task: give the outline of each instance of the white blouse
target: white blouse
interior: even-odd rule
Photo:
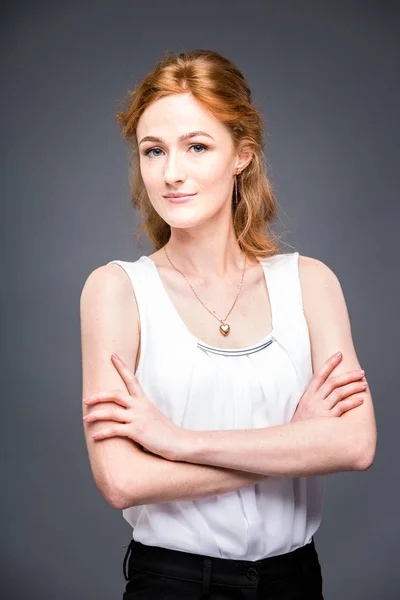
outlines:
[[[263,267],[271,305],[272,332],[256,344],[239,350],[220,349],[203,343],[190,333],[167,294],[154,262],[147,255],[134,262],[113,260],[126,271],[133,285],[138,306],[141,325],[141,352],[136,374],[146,395],[177,425],[191,430],[212,430],[262,428],[290,422],[300,398],[309,384],[312,374],[309,336],[303,308],[298,266],[298,252],[288,254],[279,254],[267,259],[259,259]],[[321,522],[323,498],[324,476],[300,477],[266,477],[264,481],[231,492],[188,501],[174,501],[133,507],[123,510],[123,516],[133,528],[133,538],[141,543],[222,558],[253,561],[292,551],[310,542]]]

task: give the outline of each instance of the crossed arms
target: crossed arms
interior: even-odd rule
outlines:
[[[117,437],[94,442],[85,431],[90,463],[97,487],[105,498],[113,507],[121,509],[136,505],[175,500],[187,500],[225,493],[262,481],[266,476],[307,476],[349,470],[365,470],[373,463],[376,445],[376,428],[371,394],[367,387],[362,405],[336,418],[315,419],[260,429],[224,431],[188,431],[188,443],[178,460],[170,461],[142,450],[140,446],[127,438]],[[81,297],[82,356],[83,372],[83,396],[88,395],[103,389],[126,387],[110,361],[111,352],[117,352],[134,372],[138,347],[138,313],[131,309],[136,303],[129,278],[118,265],[107,265],[93,271],[86,282]],[[340,349],[344,358],[335,370],[335,375],[360,367],[353,344],[348,313],[339,281],[328,267],[316,259],[299,256],[299,266],[305,315],[308,323],[314,372],[331,355]],[[92,423],[91,434],[108,422]]]

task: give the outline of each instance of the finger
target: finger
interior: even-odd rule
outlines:
[[[365,389],[369,386],[360,374],[358,381],[350,381],[350,383],[345,383],[341,384],[334,381],[335,378],[329,379],[320,387],[319,393],[323,398],[327,398],[330,396],[334,397],[337,396],[338,400],[350,395]]]
[[[125,394],[122,390],[116,390],[106,391],[91,395],[83,399],[83,401],[86,405],[91,406],[99,402],[108,402],[112,401],[126,408],[130,408],[130,403]]]
[[[314,374],[312,378],[309,386],[309,390],[311,394],[315,394],[320,388],[326,380],[337,365],[339,364],[343,357],[341,353],[337,353],[329,358],[323,364]]]
[[[340,402],[333,408],[332,412],[334,416],[340,416],[346,412],[364,403],[364,398],[361,396],[356,396],[353,398],[349,398]]]
[[[352,382],[359,382],[364,377],[365,371],[363,370],[354,370],[335,376],[329,377],[323,385],[321,386],[320,391],[324,393],[324,398],[336,388]]]
[[[110,409],[103,409],[97,410],[91,412],[90,414],[82,418],[85,423],[90,423],[103,420],[109,420],[124,423],[132,422],[131,421],[130,415],[127,410],[118,409],[114,410]]]
[[[128,390],[131,395],[136,395],[138,392],[138,381],[135,375],[127,366],[117,354],[115,353],[111,354],[113,364],[118,371],[122,378]]]
[[[117,425],[111,426],[103,429],[91,435],[93,439],[99,440],[107,438],[116,437],[129,437],[129,432],[128,428],[124,425]]]
[[[336,388],[324,399],[324,405],[329,409],[333,408],[337,403],[354,394],[360,392],[365,391],[368,385],[366,382],[356,382],[351,384],[350,384]]]

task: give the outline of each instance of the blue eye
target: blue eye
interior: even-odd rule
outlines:
[[[207,147],[205,145],[201,144],[194,144],[190,146],[190,148],[195,147],[196,147],[207,150]],[[197,153],[199,152],[194,152]]]
[[[160,156],[160,154],[152,155],[151,152],[158,151],[162,152],[163,151],[159,148],[151,148],[147,150],[144,153],[145,156],[154,157]],[[202,144],[192,144],[190,147],[190,149],[196,147],[196,148],[200,148],[202,150],[208,150],[208,147]],[[194,153],[202,153],[197,151]]]
[[[161,149],[159,148],[151,148],[147,150],[143,153],[147,156],[150,156],[150,152],[156,151]],[[160,155],[155,155],[158,156]]]

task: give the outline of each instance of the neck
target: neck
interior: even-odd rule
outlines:
[[[168,255],[174,265],[188,276],[197,277],[204,279],[229,277],[230,273],[243,269],[244,254],[240,248],[233,229],[233,224],[230,224],[223,230],[211,226],[200,230],[188,229],[184,230],[172,228],[170,239],[166,245]]]

